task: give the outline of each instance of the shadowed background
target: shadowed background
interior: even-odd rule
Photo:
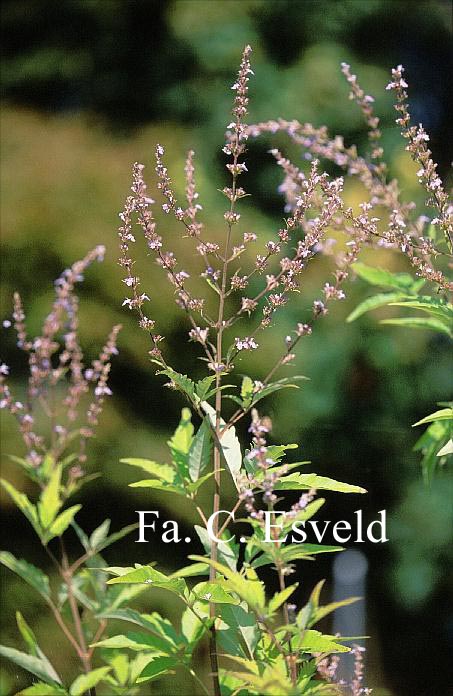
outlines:
[[[227,183],[222,146],[232,100],[231,87],[245,43],[254,48],[249,122],[281,116],[319,124],[366,148],[367,137],[359,109],[348,101],[348,89],[338,64],[349,62],[366,92],[375,95],[391,175],[399,177],[404,199],[425,200],[393,119],[392,96],[385,90],[390,68],[401,62],[406,67],[413,118],[426,126],[441,175],[446,175],[449,163],[451,5],[446,2],[288,0],[182,0],[174,2],[139,0],[4,0],[2,8],[2,319],[10,316],[12,291],[21,291],[31,335],[37,334],[52,297],[52,282],[65,268],[99,242],[107,246],[106,262],[89,270],[81,290],[81,337],[88,361],[99,350],[112,323],[124,324],[112,373],[113,398],[108,402],[96,440],[91,443],[89,468],[104,474],[80,493],[82,526],[92,529],[107,516],[116,528],[136,520],[135,509],[158,509],[190,528],[197,518],[170,498],[126,487],[135,475],[118,463],[121,456],[166,457],[165,442],[176,425],[183,402],[154,375],[147,356],[148,344],[133,317],[121,308],[124,290],[116,261],[118,216],[130,184],[130,165],[137,160],[146,164],[145,175],[153,182],[153,153],[156,142],[164,144],[169,172],[182,195],[185,151],[196,151],[196,176],[205,222],[213,237],[222,234],[223,197],[216,191]],[[429,490],[422,484],[418,455],[410,451],[418,436],[409,426],[432,410],[435,402],[451,398],[453,363],[446,337],[378,325],[375,315],[345,325],[346,314],[371,291],[359,281],[347,288],[348,301],[337,305],[299,350],[294,370],[311,378],[301,389],[287,392],[266,405],[274,422],[274,442],[300,442],[300,459],[310,459],[318,472],[367,487],[367,499],[330,494],[325,519],[348,519],[360,505],[369,521],[384,507],[390,516],[390,544],[365,547],[369,568],[367,594],[367,684],[383,696],[444,696],[453,682],[447,666],[453,640],[452,582],[446,570],[451,562],[453,480],[450,472],[441,472]],[[266,138],[249,146],[246,188],[253,196],[241,211],[247,228],[265,237],[280,226],[284,205],[277,188],[282,178],[267,151],[276,142]],[[14,612],[19,605],[55,665],[71,665],[72,656],[41,605],[20,580],[2,570],[2,642],[17,646]],[[140,273],[161,332],[167,337],[169,362],[182,372],[202,370],[196,349],[182,350],[188,329],[169,292],[162,292],[161,274],[141,250]],[[320,261],[309,268],[301,296],[290,304],[277,330],[281,339],[267,342],[258,362],[244,360],[239,370],[260,379],[281,351],[283,337],[306,316],[310,300],[327,279],[327,267]],[[26,522],[5,498],[2,507],[3,546],[38,564],[47,562]],[[184,560],[187,548],[136,545],[129,538],[105,554],[112,565],[157,560],[170,571]],[[23,454],[9,414],[3,418],[2,473],[18,487],[25,486],[20,473],[7,461],[6,453]],[[9,331],[2,335],[2,359],[11,366],[11,385],[19,395],[28,371]],[[331,578],[332,558],[299,567],[299,604],[319,577]],[[27,675],[4,663],[0,694],[10,694],[27,684]],[[187,248],[177,227],[166,218],[159,231],[180,258]],[[145,693],[187,694],[188,685],[178,678],[149,684]],[[177,616],[163,591],[149,594],[145,604]],[[404,260],[377,251],[368,261],[405,270]],[[345,190],[350,205],[358,205],[364,192],[353,182]],[[280,137],[277,144],[298,162],[299,153]]]

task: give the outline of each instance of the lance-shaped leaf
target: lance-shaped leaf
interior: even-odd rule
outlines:
[[[303,650],[307,652],[318,653],[324,653],[328,654],[335,653],[342,653],[349,652],[350,648],[337,642],[338,638],[336,636],[324,634],[318,631],[310,629],[299,633],[294,638],[292,641],[293,648]]]
[[[86,674],[80,675],[77,677],[71,685],[69,690],[70,696],[81,696],[94,687],[105,678],[107,674],[111,671],[111,667],[102,667],[91,671]]]
[[[16,611],[16,623],[28,650],[31,655],[38,656],[38,650],[39,648],[36,637],[33,631],[24,618],[20,611]]]
[[[51,474],[48,482],[42,492],[37,507],[41,525],[45,531],[48,529],[54,520],[61,506],[60,491],[61,477],[62,469],[61,465],[56,465]]]
[[[96,549],[106,538],[110,529],[111,521],[110,519],[105,519],[92,533],[89,539],[89,547],[92,549]]]
[[[274,594],[273,598],[269,602],[268,609],[269,607],[269,614],[271,615],[277,611],[288,599],[298,587],[299,583],[296,583],[287,587],[283,590]]]
[[[308,543],[306,544],[293,544],[283,547],[280,551],[285,563],[288,563],[294,560],[307,558],[306,557],[322,553],[335,553],[343,550],[344,547],[313,544]]]
[[[254,406],[255,405],[264,398],[278,391],[289,388],[299,388],[297,384],[294,384],[295,381],[300,381],[307,380],[310,379],[302,375],[295,375],[290,378],[283,378],[275,382],[269,384],[263,387],[258,391],[254,395],[251,401],[251,405]]]
[[[238,487],[237,479],[241,469],[242,457],[240,443],[236,435],[235,427],[231,426],[221,435],[220,440],[221,449],[231,475],[237,489]],[[216,423],[216,410],[206,402],[202,402],[201,406],[210,419],[213,429],[215,429]],[[225,425],[224,420],[220,418],[220,425],[222,429]]]
[[[186,375],[179,373],[169,367],[162,370],[158,370],[156,374],[162,374],[168,376],[175,387],[184,394],[192,401],[198,400],[195,391],[195,383]]]
[[[246,660],[236,657],[229,657],[238,663],[248,671],[231,671],[231,675],[239,679],[246,693],[260,694],[265,694],[269,696],[280,696],[283,694],[291,696],[301,693],[300,690],[293,686],[287,674],[283,660],[277,660],[271,665],[266,665],[261,673],[256,672],[257,668],[252,661]]]
[[[210,559],[206,559],[196,555],[188,557],[192,560],[206,562],[227,578],[229,589],[236,593],[240,598],[246,602],[250,608],[260,613],[264,613],[265,603],[265,594],[263,585],[252,568],[247,569],[245,577],[238,572],[232,570],[226,566]]]
[[[174,674],[174,668],[179,664],[181,664],[181,659],[177,657],[159,657],[149,662],[137,679],[138,684],[150,681],[158,678],[166,674]]]
[[[450,438],[446,444],[437,452],[437,457],[441,457],[453,454],[453,439]]]
[[[107,581],[107,584],[146,584],[171,591],[179,596],[185,596],[187,592],[187,586],[185,582],[182,578],[174,578],[168,577],[153,568],[149,566],[143,566]]]
[[[209,618],[208,616],[203,617],[202,615],[203,607],[202,603],[196,603],[191,607],[187,607],[182,614],[181,619],[181,626],[182,634],[187,642],[188,644],[187,652],[192,653],[198,643],[206,632],[211,626],[214,620]],[[205,614],[208,614],[208,605],[205,605]],[[193,612],[196,606],[197,615]],[[197,616],[201,616],[204,620],[203,621]]]
[[[60,678],[50,662],[39,646],[36,637],[34,633],[24,618],[20,611],[16,611],[16,622],[19,630],[25,642],[30,654],[40,659],[45,667],[50,678],[54,679],[54,681],[58,683],[60,682]]]
[[[209,566],[205,563],[195,563],[177,570],[171,577],[189,577],[205,575],[209,575]]]
[[[47,544],[52,538],[61,536],[72,523],[75,515],[80,509],[82,506],[79,503],[65,510],[57,516],[46,533],[43,538],[43,543]]]
[[[129,608],[123,609],[109,610],[98,615],[98,618],[121,620],[129,622],[139,626],[145,629],[150,633],[165,643],[165,652],[168,653],[179,649],[184,642],[174,628],[170,621],[164,618],[156,612],[149,614],[144,614]]]
[[[162,464],[151,460],[140,458],[126,458],[119,461],[132,466],[137,467],[161,480],[169,483],[173,483],[176,473],[173,467],[167,464]]]
[[[426,282],[424,279],[416,279],[411,275],[407,273],[394,273],[380,268],[368,266],[360,262],[355,262],[352,267],[357,275],[364,280],[372,285],[387,287],[396,289],[408,293],[417,293]]]
[[[63,687],[56,684],[49,684],[40,681],[35,683],[31,686],[24,689],[17,693],[16,696],[68,696],[67,690]]]
[[[368,298],[359,304],[348,316],[346,320],[349,323],[355,320],[367,312],[390,304],[404,298],[404,294],[400,292],[394,292],[392,293],[381,293]]]
[[[443,333],[447,335],[451,338],[453,338],[453,331],[446,326],[441,320],[433,317],[432,318],[412,317],[403,317],[405,318],[400,318],[381,320],[381,324],[395,325],[410,328],[426,330],[433,330],[439,333]]]
[[[312,473],[308,474],[292,473],[276,482],[275,489],[279,490],[316,489],[321,489],[344,493],[366,493],[366,489],[358,486],[341,482]]]
[[[16,505],[32,525],[38,535],[40,537],[42,532],[36,507],[33,505],[25,494],[17,491],[13,485],[4,479],[0,479],[0,482],[2,486],[10,496]]]
[[[254,614],[249,611],[246,603],[242,601],[241,605],[236,606],[232,605],[222,605],[220,608],[220,615],[222,620],[217,633],[219,641],[223,648],[227,650],[229,655],[242,655],[253,659],[255,650],[260,637],[260,632]],[[242,638],[242,643],[238,638]]]
[[[210,460],[212,448],[212,436],[211,429],[207,421],[204,419],[191,444],[188,455],[188,465],[190,478],[194,482],[198,481],[198,480],[208,465]]]
[[[189,478],[188,471],[188,454],[192,442],[194,429],[191,419],[191,411],[187,408],[183,408],[181,414],[181,418],[178,426],[171,439],[167,443],[170,449],[174,463],[180,475],[184,479]]]
[[[15,558],[14,555],[6,551],[2,551],[0,554],[0,562],[23,579],[41,595],[46,601],[50,600],[50,593],[49,578],[38,568],[24,560]]]
[[[224,604],[231,604],[236,605],[240,603],[240,600],[234,597],[223,588],[220,584],[213,582],[204,582],[196,585],[192,591],[197,600],[209,603]]]
[[[278,516],[275,522],[276,525],[282,525],[282,533],[283,535],[288,532],[295,523],[311,519],[325,503],[325,498],[318,498],[307,504],[307,506],[303,509],[298,511],[293,517],[289,517],[286,514]]]
[[[56,682],[60,684],[62,683],[60,678],[52,666],[49,667],[48,661],[35,656],[24,653],[15,649],[0,645],[0,655],[11,661],[29,672],[48,684],[54,685]]]
[[[154,655],[168,655],[172,653],[172,649],[164,639],[158,636],[137,632],[127,632],[129,633],[116,635],[97,642],[91,647],[99,647],[117,650],[123,650],[127,649],[140,652],[145,650]]]
[[[418,309],[431,315],[437,317],[445,323],[448,328],[452,328],[453,324],[453,306],[451,303],[445,302],[437,298],[428,296],[420,296],[415,299],[411,298],[407,298],[400,301],[395,301],[391,303],[394,305]]]
[[[217,552],[219,561],[227,565],[231,570],[236,570],[239,551],[239,547],[233,540],[227,541],[221,539],[217,545]],[[211,550],[212,541],[206,529],[198,525],[195,525],[195,529],[202,543],[207,554],[210,554]]]
[[[444,408],[437,411],[425,417],[417,422],[413,424],[412,428],[413,427],[420,425],[437,421],[442,421],[446,420],[449,421],[453,421],[453,408],[447,407],[449,408]]]

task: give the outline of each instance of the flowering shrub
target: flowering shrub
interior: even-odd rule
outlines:
[[[132,694],[161,676],[185,669],[191,680],[187,693],[238,694],[364,694],[362,646],[354,646],[355,676],[350,685],[336,679],[339,655],[349,651],[348,637],[325,634],[313,627],[328,614],[358,598],[321,605],[322,580],[300,608],[290,601],[299,583],[291,581],[298,561],[341,550],[339,546],[307,543],[302,530],[325,502],[318,492],[366,493],[362,487],[299,470],[310,462],[285,463],[285,456],[296,444],[270,445],[271,420],[261,412],[263,400],[281,390],[298,387],[304,376],[280,377],[278,371],[291,367],[299,343],[330,310],[331,303],[345,298],[345,283],[353,273],[392,291],[367,299],[348,319],[388,303],[428,312],[429,318],[405,318],[391,321],[452,335],[452,307],[446,298],[453,285],[444,272],[452,251],[452,210],[426,144],[429,138],[422,127],[411,126],[402,67],[394,69],[389,87],[396,92],[399,123],[436,216],[417,215],[413,204],[401,202],[397,181],[389,181],[372,98],[364,93],[347,64],[341,67],[369,127],[371,155],[362,157],[340,137],[330,138],[327,129],[284,119],[247,125],[251,48],[245,47],[236,83],[234,105],[224,148],[231,182],[220,191],[227,200],[222,239],[207,234],[195,180],[194,152],[187,153],[185,203],[179,204],[160,144],[155,149],[157,184],[163,212],[177,220],[201,267],[194,278],[179,263],[157,226],[141,163],[133,165],[132,188],[120,217],[120,259],[127,295],[122,305],[138,314],[139,325],[150,337],[150,359],[171,389],[181,393],[185,401],[179,425],[169,443],[168,463],[134,457],[122,460],[147,476],[130,485],[182,497],[193,505],[201,521],[196,531],[205,553],[189,555],[190,564],[167,576],[150,564],[110,568],[99,553],[132,527],[108,536],[108,521],[88,536],[73,519],[80,505],[61,510],[69,497],[90,476],[85,476],[85,441],[92,436],[105,397],[111,393],[106,381],[119,327],[115,327],[97,361],[86,371],[77,338],[77,301],[72,290],[88,264],[102,253],[98,248],[64,274],[56,284],[57,299],[38,339],[28,341],[20,299],[16,297],[13,317],[20,347],[30,356],[30,389],[25,405],[14,400],[3,380],[3,405],[17,418],[27,451],[25,459],[14,458],[40,490],[36,505],[5,481],[4,487],[31,523],[62,578],[62,587],[55,600],[43,572],[5,552],[0,560],[40,592],[81,661],[82,674],[67,687],[43,653],[20,613],[17,623],[29,653],[2,647],[1,652],[41,680],[21,693],[38,696],[91,693]],[[247,139],[283,132],[303,150],[308,167],[298,167],[276,148],[270,151],[282,173],[287,216],[274,238],[261,241],[258,233],[241,230],[240,201],[248,196],[242,185]],[[199,350],[207,371],[200,380],[180,373],[169,363],[164,338],[146,308],[150,300],[134,267],[135,221],[144,236],[145,244],[174,290],[176,301],[186,318],[188,338]],[[259,355],[264,335],[275,327],[286,304],[301,295],[303,271],[320,254],[332,260],[332,274],[310,306],[300,309],[300,320],[289,335],[281,336],[282,353],[264,380],[237,374],[243,355]],[[157,613],[144,614],[128,606],[135,596],[156,587],[174,594],[183,609],[178,627]],[[367,266],[357,260],[363,247],[396,249],[407,258],[415,273],[397,274]],[[343,201],[343,176],[330,176],[320,168],[320,159],[335,163],[348,177],[358,177],[368,194],[357,213]],[[436,443],[431,454],[444,458],[452,451],[448,440],[451,416],[450,405],[430,419],[442,422],[442,434],[430,432]],[[76,530],[85,553],[79,559],[69,561],[62,536],[70,525]],[[211,681],[206,684],[193,656],[201,644],[209,643]],[[39,402],[48,418],[50,441],[35,433],[33,409]],[[270,597],[259,574],[264,566],[275,569],[279,590]],[[237,496],[233,509],[225,512],[222,495],[225,476],[231,479]],[[109,631],[110,619],[136,624],[140,631],[117,634]],[[249,533],[236,540],[230,528],[243,509]],[[64,385],[67,423],[63,425],[55,402],[59,384]],[[75,426],[81,400],[94,387],[85,422]],[[164,541],[180,543],[176,523],[164,522]],[[235,429],[243,418],[249,419],[248,440],[242,447]],[[344,246],[333,255],[330,231],[344,235]],[[146,542],[146,512],[140,511],[139,542]],[[206,486],[213,491],[208,506],[199,491]],[[99,647],[103,665],[93,669],[93,657]],[[49,546],[58,537],[59,557]],[[55,338],[62,328],[64,332],[62,347]],[[433,293],[419,295],[426,283]],[[9,371],[2,365],[2,381]]]

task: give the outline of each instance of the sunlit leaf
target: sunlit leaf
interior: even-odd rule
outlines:
[[[99,683],[111,671],[111,667],[102,667],[85,674],[79,675],[71,685],[69,690],[70,696],[81,696]]]
[[[229,430],[224,431],[220,438],[220,443],[222,450],[222,452],[237,489],[238,487],[237,479],[241,469],[242,461],[241,446],[236,434],[235,428],[232,426],[227,429]],[[206,402],[202,402],[201,406],[210,419],[213,428],[215,428],[216,420],[216,411]],[[226,425],[222,418],[220,424],[222,428]]]

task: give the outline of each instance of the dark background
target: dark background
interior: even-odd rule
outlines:
[[[111,516],[115,528],[135,520],[134,510],[157,507],[189,527],[196,520],[191,510],[172,510],[173,499],[126,488],[133,475],[117,462],[122,455],[165,459],[165,441],[177,422],[182,401],[155,377],[148,363],[146,342],[133,319],[122,310],[121,272],[115,264],[117,214],[128,191],[131,163],[139,159],[152,171],[154,143],[162,141],[176,186],[183,187],[184,150],[194,146],[205,218],[215,235],[222,226],[223,199],[215,192],[225,184],[222,138],[229,115],[232,84],[244,43],[252,44],[255,76],[251,83],[251,122],[281,116],[325,125],[366,149],[366,132],[358,109],[347,100],[348,88],[339,70],[340,61],[349,61],[382,117],[391,175],[399,178],[404,198],[423,204],[424,197],[394,123],[391,96],[385,89],[391,67],[401,62],[406,67],[414,121],[425,124],[441,175],[446,176],[450,163],[451,83],[451,3],[377,0],[199,0],[160,2],[152,0],[4,0],[2,7],[2,318],[10,314],[12,292],[17,288],[23,297],[31,333],[37,333],[52,295],[52,281],[61,270],[98,243],[107,244],[107,261],[88,272],[82,291],[81,333],[88,359],[93,357],[112,323],[122,321],[124,328],[112,374],[113,394],[91,453],[90,469],[103,471],[103,477],[85,488],[80,521],[89,529]],[[434,409],[436,401],[451,398],[451,346],[440,336],[380,326],[372,315],[346,326],[345,316],[370,290],[358,281],[348,289],[348,302],[336,307],[298,354],[296,370],[311,378],[301,390],[276,399],[271,407],[275,442],[300,442],[302,459],[311,459],[317,472],[362,485],[370,491],[365,501],[330,494],[325,518],[347,519],[360,504],[369,520],[385,507],[390,517],[390,543],[365,547],[369,565],[367,596],[368,684],[383,696],[444,696],[453,685],[449,662],[453,646],[451,547],[453,484],[451,470],[439,473],[431,488],[423,486],[418,455],[411,451],[417,435],[410,425]],[[254,196],[245,209],[250,227],[269,235],[283,217],[279,174],[267,153],[271,139],[249,145],[247,188]],[[72,664],[64,643],[56,649],[54,631],[39,601],[15,577],[3,572],[2,643],[17,645],[13,611],[20,605],[56,665]],[[188,330],[170,296],[160,292],[153,267],[142,264],[161,330],[167,337],[171,363],[183,372],[200,369],[194,350],[180,350]],[[2,509],[3,546],[37,563],[47,563],[30,529],[6,499]],[[122,564],[157,559],[168,569],[183,561],[186,550],[172,547],[172,557],[156,543],[145,550],[129,540],[110,550],[108,562]],[[300,303],[289,309],[280,335],[302,317],[312,293],[325,281],[326,268],[321,262],[309,275]],[[1,357],[12,367],[12,383],[19,394],[27,371],[9,332],[5,332]],[[331,577],[331,558],[300,567],[300,604],[320,577]],[[5,696],[28,683],[25,676],[6,663],[2,672]],[[3,421],[3,453],[23,453],[8,414]],[[253,375],[259,378],[281,349],[270,343]],[[405,269],[403,261],[378,252],[368,261]],[[26,484],[5,458],[2,473],[19,487]],[[147,599],[171,615],[176,611],[160,593]],[[363,191],[354,183],[345,192],[353,206],[362,200]],[[187,693],[187,685],[174,678],[171,693]],[[169,686],[158,682],[151,693],[169,693]],[[174,248],[180,253],[181,241],[175,237]]]

